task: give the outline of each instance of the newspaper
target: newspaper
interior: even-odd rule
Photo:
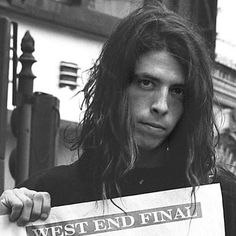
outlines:
[[[178,235],[183,236],[187,235],[194,236],[208,236],[212,235],[217,236],[225,236],[223,213],[221,190],[219,184],[203,185],[196,189],[196,199],[191,194],[192,188],[185,188],[145,194],[131,196],[113,199],[113,204],[111,200],[105,201],[90,202],[56,207],[52,208],[49,218],[45,221],[37,221],[29,224],[24,227],[19,227],[14,223],[9,222],[8,216],[0,216],[0,234],[6,236],[63,236],[98,235],[111,236],[119,235],[126,236],[146,236],[163,235],[174,236]]]

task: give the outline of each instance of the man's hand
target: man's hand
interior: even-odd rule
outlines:
[[[34,221],[38,219],[44,220],[48,217],[51,207],[51,202],[49,193],[45,192],[38,192],[24,188],[14,188],[16,189],[4,191],[0,198],[0,215],[9,214],[10,221],[15,222],[20,226],[23,226],[29,222]]]

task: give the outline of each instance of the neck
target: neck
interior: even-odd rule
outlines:
[[[138,153],[138,158],[135,166],[138,167],[143,168],[147,168],[160,167],[166,165],[168,157],[167,152],[168,152],[167,149],[166,145],[162,145],[162,146],[155,149],[149,150],[145,150],[141,148],[139,148]]]

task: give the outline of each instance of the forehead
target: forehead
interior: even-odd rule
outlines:
[[[164,51],[150,51],[142,55],[137,61],[135,65],[134,74],[136,75],[145,76],[143,77],[148,76],[161,81],[164,82],[174,84],[184,84],[185,81],[183,69],[180,63],[168,52],[163,50]]]

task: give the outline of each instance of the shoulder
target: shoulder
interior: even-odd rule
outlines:
[[[69,165],[64,165],[45,170],[31,177],[27,180],[19,185],[19,188],[23,186],[30,189],[37,191],[44,191],[49,193],[51,197],[52,205],[53,206],[63,205],[68,204],[83,202],[89,200],[89,177],[86,173],[86,168],[78,161],[77,161]]]
[[[227,199],[229,203],[234,204],[236,205],[236,176],[234,175],[230,172],[223,169],[218,169],[216,178],[215,182],[219,182],[221,186],[223,198],[225,198]]]
[[[217,174],[216,181],[214,182],[219,182],[221,186],[223,202],[225,225],[226,235],[229,236],[235,236],[236,234],[236,176],[229,172],[223,169],[219,169]]]
[[[44,170],[32,176],[27,180],[24,182],[20,184],[20,186],[24,186],[32,189],[38,191],[43,191],[47,190],[42,188],[53,187],[58,186],[59,182],[61,187],[62,185],[69,180],[73,180],[76,176],[78,172],[77,169],[79,169],[78,161],[74,163],[69,165],[63,165]]]

